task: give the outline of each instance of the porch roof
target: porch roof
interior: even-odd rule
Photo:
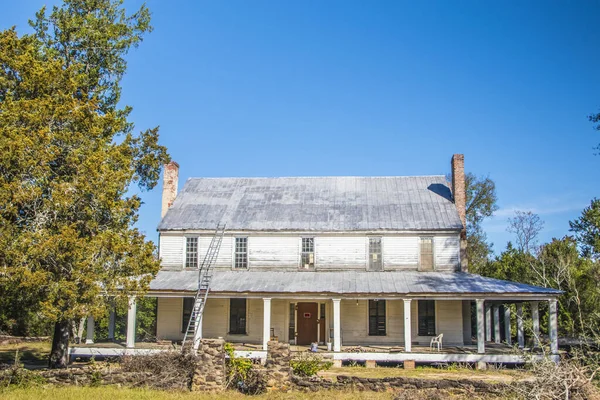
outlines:
[[[360,295],[446,295],[467,294],[530,295],[559,296],[562,292],[558,290],[489,278],[474,274],[459,272],[388,271],[383,272],[347,271],[316,272],[312,271],[248,271],[218,270],[214,271],[211,285],[211,293],[267,293],[282,294],[286,293]],[[161,270],[150,285],[150,292],[193,292],[197,291],[198,270]]]

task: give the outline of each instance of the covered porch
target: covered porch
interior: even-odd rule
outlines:
[[[306,350],[311,343],[319,343],[319,352],[333,355],[334,359],[353,360],[377,359],[381,361],[399,361],[418,358],[424,362],[510,362],[517,359],[512,346],[514,341],[519,348],[537,349],[540,345],[540,304],[547,301],[549,345],[552,354],[558,354],[557,325],[557,298],[559,291],[486,278],[464,273],[384,272],[285,272],[216,271],[199,334],[203,338],[221,337],[236,344],[241,355],[262,357],[270,340],[286,342]],[[151,291],[146,295],[158,298],[157,321],[157,338],[176,343],[182,339],[186,315],[186,303],[195,293],[196,271],[161,271],[151,286]],[[136,300],[133,296],[129,301],[126,349],[135,349]],[[429,349],[431,337],[444,334],[441,351]],[[531,331],[525,332],[524,308],[531,317]],[[471,309],[475,312],[475,324],[471,324]]]

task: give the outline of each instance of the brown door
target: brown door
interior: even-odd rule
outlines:
[[[297,318],[297,330],[298,334],[297,341],[297,345],[307,345],[317,341],[318,323],[318,303],[298,303]]]

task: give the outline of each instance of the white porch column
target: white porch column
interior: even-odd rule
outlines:
[[[94,339],[95,323],[93,316],[88,316],[87,320],[86,335],[86,339],[85,343],[88,344],[92,344],[94,343]]]
[[[412,332],[411,323],[411,299],[404,299],[404,334],[405,348],[405,352],[411,352],[411,330]]]
[[[531,314],[533,322],[534,347],[539,347],[540,343],[539,338],[540,333],[539,324],[539,303],[536,301],[530,303],[531,305]]]
[[[267,344],[270,339],[271,317],[271,298],[263,298],[263,350],[267,350]]]
[[[557,318],[557,299],[549,300],[549,328],[550,344],[551,354],[558,354],[558,344],[557,327],[558,323]]]
[[[127,323],[126,346],[128,348],[135,348],[135,339],[136,321],[137,305],[135,296],[129,296],[128,305]]]
[[[340,303],[341,299],[332,299],[333,305],[333,311],[334,333],[334,342],[333,351],[337,352],[341,351],[341,318]]]
[[[108,339],[112,341],[113,339],[114,341],[115,321],[115,310],[112,306],[109,312],[108,329]]]
[[[485,322],[484,320],[486,312],[485,308],[484,299],[477,299],[476,302],[477,324],[477,348],[479,354],[485,354]]]
[[[523,349],[525,345],[524,331],[523,316],[523,307],[522,303],[518,303],[516,304],[517,316],[517,328],[518,344],[519,349]]]
[[[499,310],[499,306],[493,306],[494,329],[494,338],[493,338],[495,343],[499,343],[501,342],[500,331],[500,325]]]
[[[510,305],[505,305],[504,308],[504,318],[505,336],[506,342],[508,345],[512,345],[511,330],[511,312]]]
[[[486,331],[485,340],[487,341],[491,341],[492,339],[492,318],[491,305],[486,305],[485,308],[485,326],[486,328],[485,333]]]

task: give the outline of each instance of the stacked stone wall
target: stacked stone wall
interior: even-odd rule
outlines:
[[[191,391],[220,391],[224,390],[226,382],[226,363],[224,347],[225,341],[222,339],[203,339],[197,352],[200,361],[193,374],[191,385]]]
[[[268,344],[267,358],[265,364],[265,373],[266,385],[268,390],[286,390],[290,388],[291,384],[292,370],[290,366],[291,357],[290,344],[271,341]]]

